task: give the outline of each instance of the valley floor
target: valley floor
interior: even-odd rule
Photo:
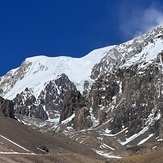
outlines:
[[[131,153],[130,156],[119,159],[108,158],[98,155],[92,150],[82,144],[78,143],[61,133],[50,133],[52,132],[43,133],[33,130],[27,126],[13,119],[7,118],[0,114],[0,125],[1,123],[0,130],[0,163],[19,163],[17,162],[24,163],[108,163],[106,162],[113,163],[162,163],[163,161],[163,147],[161,142],[159,143],[139,146],[140,153],[133,152],[138,148],[132,148],[127,151],[124,149],[117,151],[118,153],[125,152]],[[48,153],[41,151],[38,147],[40,146],[45,146],[49,149]],[[148,151],[151,147],[156,151]],[[157,144],[157,148],[153,148],[153,145],[156,146]]]
[[[30,129],[29,127],[24,125],[13,119],[7,118],[0,114],[0,125],[1,123],[0,130],[0,163],[19,163],[17,162],[24,163],[105,163],[106,159],[97,155],[97,154],[88,148],[80,144],[73,141],[61,134],[43,133]],[[48,149],[50,151],[46,153],[38,148],[40,146],[46,146]]]

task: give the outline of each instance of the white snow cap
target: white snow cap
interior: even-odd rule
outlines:
[[[5,96],[5,98],[12,99],[17,95],[15,94],[22,92],[26,87],[31,88],[32,88],[33,92],[33,94],[37,97],[48,81],[56,79],[63,73],[65,73],[69,78],[76,86],[78,90],[82,92],[83,90],[83,85],[85,80],[90,80],[91,71],[93,67],[96,63],[100,62],[101,58],[112,48],[115,46],[108,46],[108,47],[97,49],[91,52],[85,56],[81,58],[75,58],[63,56],[57,57],[37,56],[25,59],[25,63],[31,63],[23,79],[19,80],[14,86]],[[14,76],[14,73],[19,69],[15,69],[11,71]]]

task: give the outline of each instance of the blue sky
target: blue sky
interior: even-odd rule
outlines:
[[[19,0],[0,0],[0,51],[1,57],[0,72],[0,76],[4,74],[11,69],[18,67],[25,58],[42,54],[49,56],[57,56],[62,55],[76,57],[80,57],[87,54],[89,52],[94,49],[115,44],[119,44],[147,31],[162,23],[163,17],[163,1],[159,0],[91,0]]]

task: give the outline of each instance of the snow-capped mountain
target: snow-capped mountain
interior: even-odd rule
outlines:
[[[106,53],[114,46],[110,46],[104,48],[98,49],[91,52],[87,55],[81,58],[75,58],[62,56],[60,57],[53,57],[39,56],[28,58],[17,68],[10,71],[5,75],[0,78],[0,95],[5,98],[12,100],[16,103],[15,107],[16,113],[18,113],[29,116],[32,116],[43,119],[54,118],[58,117],[58,111],[60,112],[62,105],[65,91],[77,89],[82,92],[83,90],[84,81],[87,80],[91,83],[91,79],[90,77],[93,66],[100,61],[102,57],[106,55]]]
[[[103,48],[95,50],[91,52],[87,55],[81,58],[76,58],[61,56],[62,57],[57,57],[35,56],[37,57],[28,58],[17,68],[10,71],[4,76],[0,78],[0,86],[3,91],[1,91],[1,95],[5,98],[11,99],[15,98],[15,97],[17,93],[21,93],[26,87],[31,89],[34,96],[38,97],[43,88],[45,87],[47,83],[51,80],[57,79],[59,75],[63,73],[67,75],[71,81],[75,84],[78,90],[83,91],[83,84],[85,80],[90,80],[90,76],[91,72],[93,66],[100,61],[102,57],[106,54],[108,50],[109,50],[114,46],[110,46],[110,47]]]
[[[112,151],[117,148],[123,148],[128,146],[139,145],[153,140],[158,141],[163,140],[163,122],[162,118],[163,112],[163,82],[163,26],[159,26],[151,31],[132,40],[116,46],[107,47],[95,50],[82,58],[60,57],[51,58],[43,56],[28,58],[23,62],[19,68],[10,71],[4,76],[0,78],[0,96],[11,99],[15,102],[15,112],[30,117],[35,117],[43,120],[52,119],[60,123],[52,129],[58,131],[68,130],[70,137],[75,137],[78,142],[85,144],[87,139],[83,139],[83,135],[91,136],[92,133],[96,134],[95,141],[97,146],[92,148],[96,149]],[[111,139],[114,143],[111,145],[107,144]],[[109,141],[105,141],[109,136]],[[72,134],[76,133],[77,137]],[[81,139],[79,138],[81,134]]]

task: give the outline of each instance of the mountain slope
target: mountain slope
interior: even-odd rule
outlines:
[[[73,141],[66,137],[61,134],[43,133],[41,133],[31,129],[24,125],[13,119],[4,117],[1,112],[0,115],[0,125],[1,123],[0,132],[0,142],[3,136],[6,140],[0,143],[0,162],[4,162],[8,163],[15,162],[27,162],[32,163],[41,162],[54,163],[52,162],[66,163],[75,162],[73,163],[79,162],[83,163],[88,162],[92,162],[92,163],[96,161],[100,163],[104,162],[104,159],[95,154],[94,152],[80,144]],[[40,150],[41,149],[37,148],[42,146],[46,146],[47,149],[48,147],[49,152],[48,154]],[[5,141],[8,140],[10,141]]]

